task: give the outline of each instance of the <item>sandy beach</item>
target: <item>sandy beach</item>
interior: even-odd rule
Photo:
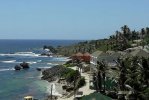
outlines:
[[[55,82],[53,83],[52,83],[47,87],[47,91],[50,95],[51,93],[51,85],[52,87],[52,95],[60,97],[62,97],[63,92],[62,87],[62,85]]]

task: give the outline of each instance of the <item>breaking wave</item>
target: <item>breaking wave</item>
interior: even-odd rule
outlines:
[[[32,64],[36,64],[38,62],[31,61],[26,63]]]
[[[17,61],[15,60],[9,60],[7,61],[0,61],[0,62],[5,63],[13,63]]]
[[[6,69],[0,69],[0,72],[5,71],[16,70],[13,68],[10,68]]]
[[[53,58],[56,59],[58,61],[67,61],[72,60],[67,57],[62,57],[60,58]]]
[[[9,60],[7,61],[0,61],[2,63],[14,63],[19,64],[23,62],[16,62],[16,60]],[[32,64],[36,64],[38,62],[33,61],[30,61],[26,63]]]
[[[4,54],[0,54],[0,56],[23,56],[36,57],[40,56],[40,54],[38,54],[31,52],[17,52],[15,53],[10,53]]]
[[[52,63],[46,63],[49,65],[58,65],[60,64]]]

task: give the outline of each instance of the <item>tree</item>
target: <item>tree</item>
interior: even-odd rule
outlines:
[[[125,38],[127,38],[129,41],[131,38],[131,33],[130,29],[127,25],[123,25],[125,26],[121,27],[121,29]]]
[[[149,37],[149,27],[146,27],[146,33]]]
[[[144,37],[145,33],[146,33],[144,28],[141,29],[142,40]]]
[[[138,35],[136,31],[134,31],[136,30],[132,31],[132,41],[137,39]]]

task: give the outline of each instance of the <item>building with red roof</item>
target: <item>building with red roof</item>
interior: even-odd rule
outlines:
[[[79,52],[75,54],[73,54],[71,58],[73,59],[71,60],[79,60],[81,63],[81,61],[86,62],[90,62],[91,58],[90,54],[88,53],[84,53],[84,54]]]

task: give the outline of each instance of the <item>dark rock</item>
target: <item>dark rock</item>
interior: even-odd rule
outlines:
[[[21,63],[20,66],[22,66],[23,69],[29,68],[29,64],[25,62]]]
[[[106,95],[114,99],[117,99],[118,97],[117,92],[113,91],[110,92],[109,91]]]
[[[16,70],[21,70],[21,66],[19,65],[17,65],[13,68]]]
[[[43,77],[42,75],[41,79],[49,81],[49,82],[54,81],[56,80],[59,75],[66,72],[67,70],[67,68],[61,65],[56,65],[58,66],[55,66],[51,68],[44,70],[42,73]]]
[[[41,71],[41,68],[37,68],[36,67],[37,71]]]

